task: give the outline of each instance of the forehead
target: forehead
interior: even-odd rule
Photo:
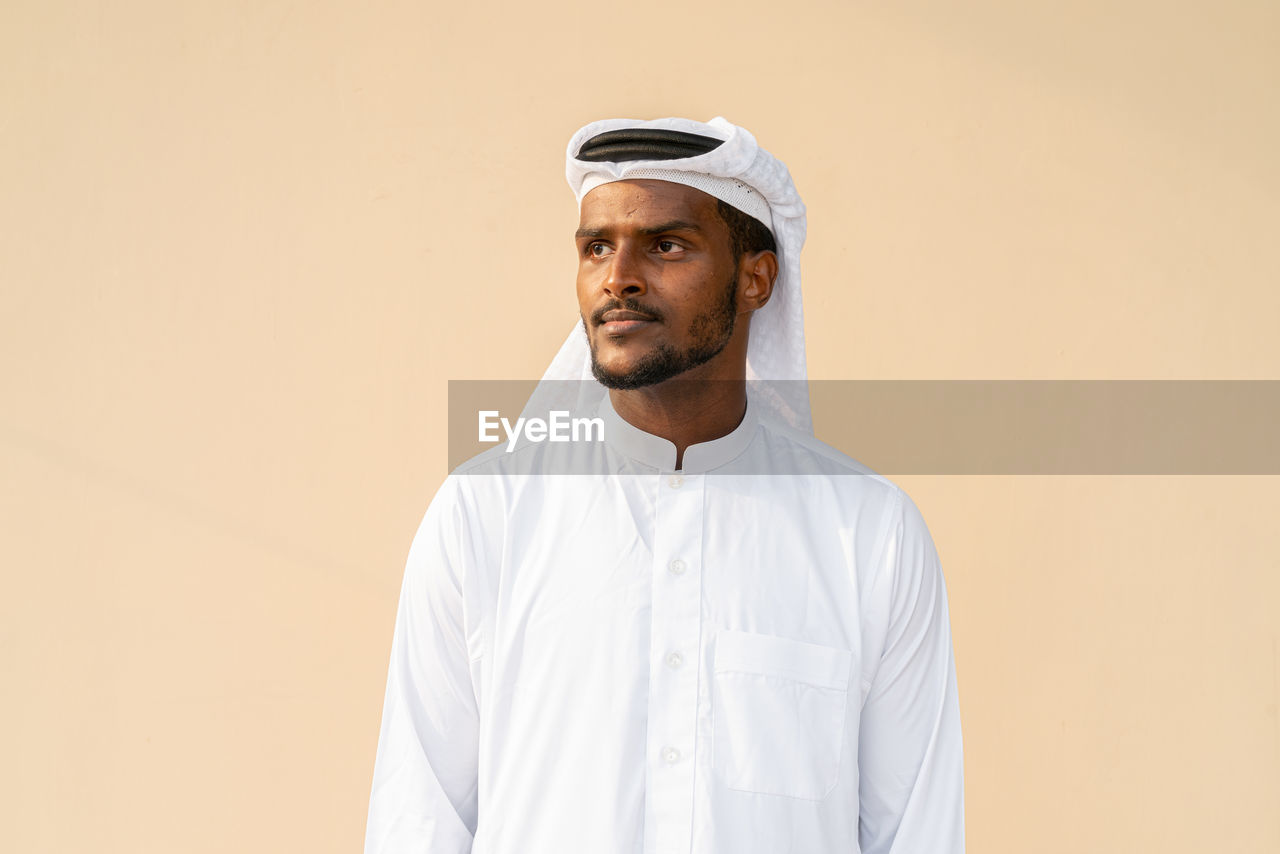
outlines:
[[[596,187],[583,197],[580,210],[580,221],[583,226],[616,225],[640,225],[676,220],[689,221],[704,225],[721,222],[714,197],[700,190],[682,184],[645,178],[612,182]]]

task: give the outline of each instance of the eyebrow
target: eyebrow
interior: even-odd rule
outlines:
[[[699,232],[703,230],[697,223],[681,220],[673,220],[653,226],[639,229],[639,234],[649,236],[665,233],[684,231],[685,232]],[[574,239],[603,237],[611,230],[606,228],[593,228],[583,227],[576,230]]]

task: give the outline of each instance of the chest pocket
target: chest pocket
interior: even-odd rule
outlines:
[[[851,654],[848,650],[732,630],[719,631],[714,655],[712,764],[720,781],[730,789],[816,800],[829,794],[838,781],[844,737]]]

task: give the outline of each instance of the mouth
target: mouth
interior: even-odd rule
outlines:
[[[606,311],[599,315],[597,322],[601,330],[607,335],[620,335],[633,332],[655,322],[655,318],[633,311],[616,309]]]

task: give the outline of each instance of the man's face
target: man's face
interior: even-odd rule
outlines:
[[[730,234],[713,197],[685,185],[653,180],[629,180],[605,184],[591,191],[582,200],[580,225],[576,237],[579,261],[577,293],[590,347],[594,376],[609,388],[631,389],[659,383],[716,360],[734,338],[737,307],[738,266],[732,252]]]

